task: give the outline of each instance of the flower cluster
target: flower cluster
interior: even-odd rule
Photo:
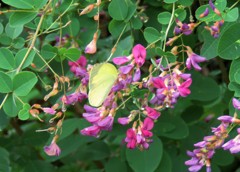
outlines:
[[[175,26],[174,30],[174,34],[177,35],[181,34],[188,35],[192,34],[193,31],[196,26],[196,25],[195,23],[191,23],[187,24],[188,23],[182,23],[180,20],[176,19],[176,22],[177,26]]]
[[[159,118],[160,114],[160,112],[159,112],[153,108],[146,106],[145,109],[146,110],[142,113],[146,115],[146,117],[143,122],[141,121],[135,121],[133,124],[132,128],[127,129],[126,138],[123,140],[127,143],[127,147],[130,149],[135,149],[136,147],[140,149],[140,150],[147,149],[148,149],[149,145],[152,141],[151,136],[152,138],[153,134],[151,131],[154,126],[154,120],[156,120]],[[123,125],[125,125],[132,121],[138,113],[140,116],[140,113],[141,112],[133,110],[128,117],[126,117],[118,118],[118,122]]]
[[[121,57],[113,58],[113,63],[120,66],[129,62],[127,65],[119,67],[119,71],[120,71],[117,82],[113,88],[113,91],[119,91],[127,88],[130,83],[139,81],[141,76],[141,72],[140,67],[145,63],[146,55],[146,49],[142,45],[138,44],[133,47],[131,55],[127,57],[125,56]]]
[[[211,35],[215,38],[218,38],[219,37],[220,29],[224,22],[223,18],[222,17],[221,13],[215,6],[212,1],[213,0],[209,0],[209,4],[210,8],[214,11],[214,13],[218,15],[221,19],[220,21],[216,21],[213,25],[209,27],[210,26],[205,26],[205,30],[206,28],[209,32],[210,30]],[[205,17],[209,15],[209,8],[207,7],[205,11],[201,14],[200,15],[199,17],[201,18]]]
[[[236,153],[240,152],[240,131],[239,127],[237,130],[238,134],[235,138],[229,140],[228,142],[224,143],[225,139],[228,137],[228,133],[232,130],[234,125],[239,124],[240,124],[240,120],[236,116],[232,117],[227,115],[223,115],[218,118],[221,122],[221,123],[218,127],[214,128],[212,128],[212,131],[213,135],[209,136],[205,136],[203,141],[200,142],[193,145],[197,148],[192,151],[192,152],[188,151],[187,154],[192,158],[184,163],[188,166],[189,166],[189,171],[192,172],[196,172],[200,170],[204,166],[206,166],[207,170],[205,171],[210,172],[211,172],[211,160],[214,154],[216,149],[221,148],[225,150],[230,150],[231,153]],[[233,101],[233,105],[237,110],[239,105],[240,105],[240,101],[234,98]]]
[[[89,122],[93,125],[92,126],[82,129],[81,132],[82,135],[86,135],[96,137],[98,137],[101,131],[103,130],[110,131],[112,128],[115,114],[115,110],[117,106],[116,102],[115,101],[114,93],[110,93],[106,100],[104,102],[102,106],[98,108],[96,108],[86,105],[85,104],[84,108],[86,112],[87,113],[83,113],[83,117]]]
[[[159,105],[163,107],[173,107],[173,106],[177,101],[177,100],[180,96],[185,97],[191,93],[190,89],[189,88],[192,82],[191,75],[191,74],[182,73],[179,69],[180,65],[178,65],[173,69],[172,69],[171,73],[168,73],[167,71],[163,71],[159,76],[150,78],[146,85],[147,85],[148,89],[154,94],[153,98],[150,101],[150,103],[155,105]]]
[[[73,62],[71,61],[68,63],[70,67],[70,71],[77,77],[81,80],[81,84],[85,86],[89,85],[88,84],[89,79],[89,75],[87,69],[86,70],[87,60],[85,56],[81,56],[77,61]]]

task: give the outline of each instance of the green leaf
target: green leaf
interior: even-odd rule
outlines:
[[[3,35],[0,35],[0,43],[3,45],[10,46],[12,42],[12,39],[5,34],[1,34]]]
[[[163,151],[163,147],[162,143],[160,139],[156,137],[154,137],[153,140],[155,140],[151,144],[148,150],[145,150],[141,151],[137,149],[132,150],[128,149],[126,149],[126,157],[129,165],[134,171],[139,172],[154,172],[157,168],[160,162],[161,162]]]
[[[29,119],[30,115],[29,111],[31,108],[32,107],[28,104],[24,104],[23,107],[23,109],[19,111],[18,116],[19,119],[21,120],[25,120]]]
[[[6,26],[5,31],[7,35],[8,36],[13,39],[17,38],[22,32],[23,30],[23,26],[21,25],[14,27],[13,27],[8,23]]]
[[[236,58],[238,59],[233,60],[230,67],[229,76],[229,80],[232,82],[236,81],[235,80],[235,74],[238,70],[240,65],[240,58]]]
[[[161,37],[160,33],[154,28],[152,27],[147,27],[144,31],[144,37],[147,42],[150,43],[154,42],[160,39]]]
[[[192,75],[193,81],[191,87],[190,85],[191,94],[187,97],[192,100],[205,101],[210,101],[214,100],[218,98],[220,94],[220,89],[217,83],[213,79],[209,77],[203,76],[200,74],[196,72],[193,72]]]
[[[128,13],[126,19],[125,17],[125,22],[129,21],[133,16],[136,11],[137,7],[137,5],[130,0],[126,0],[126,2],[128,6]]]
[[[10,5],[10,6],[22,9],[31,9],[35,7],[31,4],[33,3],[31,3],[26,0],[16,0],[18,1],[14,0],[2,0],[4,3]]]
[[[127,167],[126,163],[119,158],[111,158],[105,165],[105,172],[114,172],[112,171],[117,172],[124,172],[128,171],[127,168]]]
[[[0,171],[3,172],[8,172],[12,171],[10,166],[9,153],[7,150],[1,147],[0,148],[0,163],[1,161],[0,166]]]
[[[25,24],[30,22],[31,21],[36,17],[38,13],[36,12],[17,12],[13,13],[10,17],[9,22],[12,27],[21,26]]]
[[[207,59],[211,59],[214,58],[218,55],[217,50],[218,45],[219,41],[219,39],[217,39],[210,35],[209,31],[205,30],[203,30],[202,33],[204,41],[204,43],[201,49],[201,54],[199,54]]]
[[[153,130],[158,136],[162,136],[173,139],[182,139],[187,137],[189,133],[188,127],[186,123],[179,117],[175,116],[172,116],[166,113],[161,115],[161,120],[160,120],[156,123],[154,128]]]
[[[28,0],[2,0],[4,3],[9,5],[13,7],[15,7],[21,9],[39,9],[43,7],[47,2],[47,0],[36,1]]]
[[[111,22],[110,22],[108,27],[109,31],[112,35],[114,37],[118,37],[124,28],[126,24],[125,22],[121,21],[111,20]]]
[[[194,0],[178,0],[179,3],[184,6],[191,6]]]
[[[225,16],[224,17],[224,21],[227,22],[233,22],[237,20],[239,16],[239,9],[236,7],[227,12]]]
[[[9,49],[5,48],[0,48],[0,68],[8,70],[10,70],[14,69],[15,65],[15,62],[14,57],[12,53]]]
[[[225,59],[232,60],[240,56],[240,23],[236,23],[230,27],[224,32],[220,38],[220,39],[218,47],[218,53],[221,58]]]
[[[234,75],[234,78],[237,83],[240,84],[240,69],[238,69]]]
[[[166,151],[165,152],[164,150],[162,159],[156,171],[161,172],[172,172],[172,162],[170,157]]]
[[[49,60],[57,56],[58,50],[57,48],[52,46],[53,45],[47,44],[43,46],[41,50],[41,54],[42,56],[45,60]]]
[[[163,13],[159,13],[158,16],[158,22],[161,24],[168,24],[170,20],[171,16],[171,13],[169,12],[161,12]]]
[[[62,132],[61,137],[58,139],[61,140],[65,138],[71,134],[77,129],[78,129],[78,128],[80,124],[81,119],[77,118],[74,118],[65,120],[64,121],[62,128],[63,129]]]
[[[109,147],[106,143],[98,141],[95,142],[91,144],[86,148],[86,152],[88,155],[88,157],[85,157],[89,160],[101,160],[108,157],[110,155],[110,151]]]
[[[8,93],[12,91],[12,86],[13,88],[12,81],[12,80],[9,75],[5,74],[5,73],[0,71],[0,78],[1,82],[0,87],[0,93]]]
[[[221,149],[217,149],[215,155],[213,157],[212,162],[217,164],[218,165],[223,166],[227,166],[233,163],[234,159],[234,155],[233,157],[232,154],[228,151],[223,150]]]
[[[31,72],[25,71],[23,72],[21,72],[16,75],[15,76],[13,79],[13,86],[14,94],[16,94],[18,96],[25,96],[29,94],[29,93],[37,82],[38,80],[35,74]]]
[[[133,17],[130,22],[131,22],[133,29],[141,29],[143,25],[142,20],[137,16],[138,17]]]
[[[35,160],[27,159],[27,161],[25,163],[24,168],[24,172],[43,172],[41,171],[48,172],[53,172],[54,170],[53,164],[52,166],[50,163],[46,163],[45,161],[41,160]]]
[[[123,20],[127,17],[128,13],[128,6],[125,0],[112,0],[108,7],[108,11],[110,16],[114,19],[117,20]]]
[[[183,21],[184,21],[187,15],[187,14],[186,10],[180,8],[175,11],[175,16],[178,20]]]
[[[2,24],[1,22],[0,25],[0,34],[2,34],[4,29],[3,25]]]
[[[165,3],[174,3],[178,0],[164,0]]]
[[[3,108],[6,114],[10,117],[16,117],[18,113],[22,108],[22,104],[16,96],[13,95],[15,94],[10,94],[7,99],[4,105],[3,104]]]
[[[18,67],[21,63],[25,56],[28,50],[29,49],[25,48],[21,50],[16,54],[15,58],[16,62],[16,66]],[[23,69],[29,66],[32,62],[36,53],[34,50],[31,50],[27,58],[23,64],[21,68],[22,69]]]
[[[81,51],[76,48],[71,48],[67,50],[66,50],[63,55],[67,57],[70,61],[77,61],[79,58],[81,54]]]
[[[234,82],[230,82],[228,86],[229,90],[234,91],[234,96],[236,97],[240,97],[240,85],[238,83]]]
[[[25,39],[21,37],[17,37],[19,38],[14,39],[12,43],[14,48],[16,49],[20,49],[24,47],[25,43]]]

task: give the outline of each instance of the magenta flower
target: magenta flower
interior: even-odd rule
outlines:
[[[156,110],[148,106],[145,107],[145,108],[147,112],[147,116],[154,120],[158,119],[160,115],[160,114],[161,113]]]
[[[141,77],[141,73],[140,68],[137,68],[134,75],[133,80],[133,82],[135,82],[139,81]]]
[[[92,54],[96,53],[97,49],[97,44],[96,46],[98,37],[98,32],[95,32],[93,38],[91,42],[86,46],[85,51],[86,54]]]
[[[187,46],[187,51],[188,57],[186,61],[186,65],[189,70],[193,67],[194,69],[200,71],[201,69],[201,68],[198,63],[206,61],[206,58],[205,58],[194,53],[193,53],[191,48]]]
[[[137,142],[137,138],[135,129],[131,128],[127,130],[126,138],[125,139],[126,144],[127,142],[127,146],[129,149],[133,149],[136,148]]]
[[[209,9],[208,6],[202,14],[201,13],[199,17],[202,18],[208,16],[209,12]]]
[[[43,112],[49,114],[53,115],[57,112],[52,108],[51,108],[45,107],[47,108],[42,108]]]
[[[238,134],[235,138],[230,140],[223,145],[222,146],[223,149],[225,150],[229,150],[232,154],[239,153],[240,151],[240,128],[237,129]]]
[[[51,141],[53,142],[48,146],[45,146],[44,149],[45,153],[50,156],[59,156],[61,152],[61,150],[58,145],[57,145],[55,141]]]
[[[98,137],[101,131],[100,127],[95,125],[88,127],[83,129],[80,131],[82,135],[93,136],[94,137]]]
[[[118,123],[122,125],[127,125],[129,123],[130,119],[127,117],[120,117],[122,118],[118,118]]]
[[[181,96],[184,97],[188,96],[191,92],[189,88],[192,83],[192,79],[190,78],[188,79],[184,82],[178,87],[178,90]]]
[[[129,65],[123,66],[120,67],[119,70],[121,73],[126,75],[126,74],[130,73],[134,66],[130,64]]]
[[[234,120],[234,118],[230,116],[226,115],[224,115],[217,118],[217,119],[224,123],[232,123]]]
[[[146,131],[152,130],[152,129],[154,125],[154,123],[152,119],[147,117],[147,119],[146,117],[143,123],[142,130],[148,130]]]
[[[135,63],[140,67],[145,63],[146,55],[146,51],[145,47],[144,47],[140,44],[138,44],[134,46],[132,50],[132,53],[135,60]]]
[[[105,130],[109,131],[112,130],[112,129],[114,118],[110,115],[104,118],[100,121],[97,122],[97,124],[100,128],[101,130]]]
[[[117,65],[121,65],[126,63],[130,61],[132,59],[125,56],[121,56],[123,57],[117,57],[112,59],[113,63]]]
[[[240,101],[238,99],[234,98],[232,100],[233,105],[235,109],[240,110]]]

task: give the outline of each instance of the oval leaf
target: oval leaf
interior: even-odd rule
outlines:
[[[10,17],[9,21],[10,25],[14,27],[23,25],[30,22],[31,21],[36,17],[38,13],[36,12],[15,12],[17,13],[13,13]]]
[[[10,70],[14,69],[15,65],[15,62],[14,57],[12,53],[9,49],[5,48],[0,48],[0,68]]]
[[[31,72],[25,71],[24,72],[18,73],[13,79],[13,89],[14,93],[18,96],[26,96],[31,90],[37,82],[38,80],[35,74]]]
[[[158,166],[161,161],[163,152],[163,148],[162,143],[160,139],[156,137],[153,138],[153,142],[150,146],[148,150],[141,151],[137,149],[134,150],[126,149],[126,156],[129,166],[136,172],[154,172]]]
[[[16,66],[19,66],[24,58],[28,50],[29,49],[25,48],[21,50],[16,54],[15,58],[16,62]],[[31,50],[27,58],[23,64],[21,68],[22,69],[23,69],[29,66],[32,62],[36,53],[34,50]]]
[[[111,17],[116,20],[123,20],[127,17],[128,13],[128,8],[127,4],[125,0],[112,0],[108,7],[108,10]]]
[[[221,58],[225,59],[232,60],[240,56],[240,23],[237,23],[227,29],[220,38],[220,39],[218,47],[218,53]]]
[[[13,88],[12,84],[12,81],[10,77],[11,76],[9,76],[6,74],[2,72],[0,72],[0,78],[1,82],[0,87],[0,93],[8,93],[12,91],[12,86]]]

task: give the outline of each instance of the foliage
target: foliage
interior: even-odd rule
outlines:
[[[0,12],[0,158],[0,171],[37,172],[44,171],[48,172],[82,171],[80,172],[121,171],[152,172],[157,171],[172,172],[198,171],[208,169],[214,171],[239,171],[239,156],[234,154],[239,152],[239,138],[240,130],[235,128],[239,125],[240,95],[240,39],[239,0],[232,1],[222,0],[211,1],[183,0],[46,0],[37,1],[27,0],[3,0]],[[187,154],[192,158],[187,157],[186,152],[195,149]]]

